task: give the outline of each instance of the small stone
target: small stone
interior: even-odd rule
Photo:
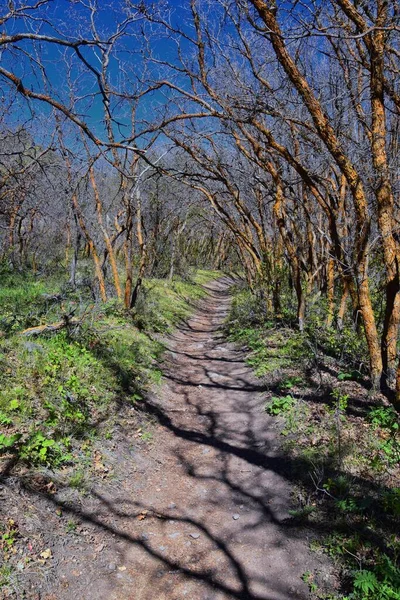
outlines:
[[[168,535],[168,537],[172,539],[174,539],[180,536],[180,532],[175,532]]]
[[[107,569],[110,571],[115,571],[116,569],[116,564],[114,563],[109,563]]]
[[[200,534],[198,533],[190,533],[190,536],[194,539],[198,539],[200,536]]]
[[[166,549],[166,547],[162,545],[160,546],[159,547],[160,552],[161,551],[165,551]]]
[[[233,514],[232,516],[233,520],[238,520],[240,517],[240,515],[238,514]]]
[[[31,342],[25,342],[24,344],[24,348],[29,352],[31,353],[36,351],[39,352],[43,352],[44,350],[43,346],[39,344]]]
[[[175,503],[171,503],[168,505],[168,509],[172,509],[171,510],[176,508],[176,504]]]

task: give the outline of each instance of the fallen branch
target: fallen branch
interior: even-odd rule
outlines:
[[[50,324],[46,324],[39,326],[33,327],[26,329],[20,333],[20,335],[27,336],[33,336],[40,335],[44,333],[48,333],[58,331],[64,328],[69,327],[77,326],[81,324],[81,321],[77,319],[70,319],[68,315],[65,315],[62,321]]]

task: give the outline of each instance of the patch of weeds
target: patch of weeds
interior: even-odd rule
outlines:
[[[373,426],[378,427],[387,428],[394,431],[399,431],[399,416],[393,407],[378,407],[370,410],[368,416],[368,420]]]
[[[57,467],[72,460],[72,455],[67,452],[67,448],[70,444],[69,440],[65,439],[58,441],[48,437],[43,433],[39,431],[30,436],[25,443],[23,443],[19,449],[19,457],[24,460],[29,464],[38,465],[45,465],[51,467]]]
[[[333,534],[324,539],[321,546],[332,558],[339,559],[347,568],[347,577],[349,581],[350,593],[345,597],[349,600],[400,600],[400,569],[398,565],[400,546],[399,541],[393,541],[392,547],[393,551],[393,557],[389,557],[387,553],[377,548],[359,534],[350,532],[346,534]]]
[[[230,313],[225,324],[225,330],[229,339],[247,348],[249,352],[246,361],[254,370],[256,377],[262,377],[273,372],[302,362],[309,357],[310,350],[305,343],[304,335],[289,328],[276,329],[276,322],[268,315],[264,303],[260,302],[260,298],[246,291],[241,291],[234,297]],[[285,391],[301,382],[294,377],[294,382],[287,381],[288,386]]]
[[[377,431],[379,435],[378,453],[375,457],[375,462],[379,465],[379,461],[383,459],[391,467],[398,465],[400,458],[400,429],[399,416],[396,412],[393,407],[379,407],[371,410],[368,415],[368,420]]]
[[[0,412],[0,425],[7,426],[11,426],[12,424],[12,419],[3,413]]]
[[[27,390],[21,385],[12,386],[3,388],[0,392],[0,406],[2,409],[2,413],[4,417],[13,415],[14,417],[23,414],[30,414],[29,400]]]
[[[49,281],[40,280],[31,274],[27,273],[18,273],[15,272],[6,274],[2,273],[2,284],[0,290],[0,304],[1,308],[0,319],[0,327],[3,332],[10,335],[19,330],[40,324],[40,318],[48,309],[48,304],[46,298],[46,294],[54,293],[56,287]]]
[[[292,395],[288,395],[283,397],[272,397],[270,401],[265,405],[265,411],[269,414],[274,416],[289,412],[293,407],[296,403],[296,399],[291,396]]]
[[[314,575],[310,571],[307,571],[302,575],[302,579],[308,586],[310,593],[315,594],[318,590],[318,585],[316,584],[314,579],[315,579]]]
[[[397,517],[400,517],[400,486],[387,491],[383,492],[381,501],[384,511],[390,515]]]
[[[400,600],[400,568],[385,554],[379,554],[371,568],[365,568],[354,572],[353,587],[354,591],[349,597],[355,600]]]
[[[134,312],[134,321],[138,328],[143,331],[165,333],[189,317],[193,310],[192,302],[204,297],[206,293],[203,284],[222,275],[213,271],[199,271],[187,280],[173,279],[171,283],[163,279],[150,279],[145,282]]]
[[[76,470],[71,476],[68,481],[68,486],[75,489],[80,489],[84,486],[85,480],[85,474],[83,470]]]
[[[0,526],[0,549],[5,559],[7,559],[11,554],[15,554],[16,550],[15,545],[17,540],[20,535],[19,533],[18,526],[14,520],[10,518],[11,519],[6,520],[5,523]]]
[[[279,382],[277,388],[278,386],[279,391],[289,391],[294,387],[304,384],[304,380],[303,377],[297,376],[289,376],[284,378]]]
[[[357,381],[362,380],[362,375],[359,371],[355,370],[352,370],[348,372],[340,372],[337,377],[338,381]]]
[[[289,514],[293,519],[301,521],[305,520],[312,514],[316,511],[316,507],[311,505],[307,505],[305,506],[297,509],[289,510]]]
[[[18,443],[22,436],[22,434],[16,433],[8,436],[5,434],[0,434],[0,454],[4,452],[15,451],[17,443]]]
[[[141,433],[141,440],[145,442],[149,442],[153,440],[153,435],[152,433],[148,431],[143,431],[145,432]]]
[[[75,533],[77,529],[77,525],[74,520],[69,520],[66,526],[66,532],[67,534],[71,533]]]
[[[331,397],[333,398],[335,405],[333,412],[343,418],[348,406],[349,395],[345,394],[339,389],[334,389],[331,393]]]
[[[359,335],[356,329],[351,325],[346,325],[340,329],[332,327],[325,327],[323,322],[310,318],[306,326],[306,334],[312,346],[319,349],[325,354],[340,360],[347,367],[343,374],[343,380],[358,380],[366,367],[365,360],[365,356],[367,356],[365,338]]]
[[[249,352],[246,358],[247,364],[253,368],[256,376],[261,377],[290,365],[289,353],[282,352],[279,348],[279,354],[276,350],[277,341],[273,332],[267,332],[261,329],[255,328],[232,328],[228,328],[229,339],[245,347]]]
[[[5,565],[0,566],[0,589],[6,586],[10,583],[10,579],[12,574],[12,567],[9,565],[3,564]]]

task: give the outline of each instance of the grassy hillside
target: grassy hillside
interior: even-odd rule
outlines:
[[[95,436],[106,435],[122,406],[138,403],[149,386],[160,381],[161,375],[159,364],[164,346],[155,334],[166,332],[188,316],[193,309],[193,303],[206,294],[202,285],[219,274],[214,272],[199,271],[188,281],[147,280],[135,314],[128,314],[118,302],[95,305],[86,294],[62,290],[50,279],[4,274],[0,294],[0,460],[16,459],[30,466],[43,466],[54,469],[79,463],[82,445]],[[39,331],[42,325],[62,322],[68,314],[69,324],[58,331]]]

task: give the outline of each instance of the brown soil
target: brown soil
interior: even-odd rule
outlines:
[[[306,572],[323,571],[325,579],[330,577],[326,564],[307,548],[311,531],[297,526],[289,516],[293,487],[287,475],[290,460],[281,454],[275,422],[263,409],[265,398],[260,380],[255,379],[241,352],[224,340],[220,328],[229,308],[229,280],[223,279],[208,285],[208,295],[199,305],[193,318],[167,339],[168,353],[165,362],[163,384],[146,403],[146,408],[153,416],[153,440],[147,443],[139,442],[140,432],[128,429],[135,421],[127,419],[112,441],[105,441],[99,450],[106,480],[94,483],[87,497],[60,486],[56,493],[41,495],[40,517],[32,508],[32,494],[38,491],[10,479],[0,492],[8,497],[8,517],[16,520],[24,536],[32,532],[30,545],[37,554],[48,547],[52,554],[36,567],[34,562],[22,568],[8,597],[67,600],[279,600],[308,598],[308,589],[301,577]],[[78,528],[66,534],[66,525],[73,518]],[[25,589],[26,597],[10,594]],[[20,491],[11,497],[12,486]]]

